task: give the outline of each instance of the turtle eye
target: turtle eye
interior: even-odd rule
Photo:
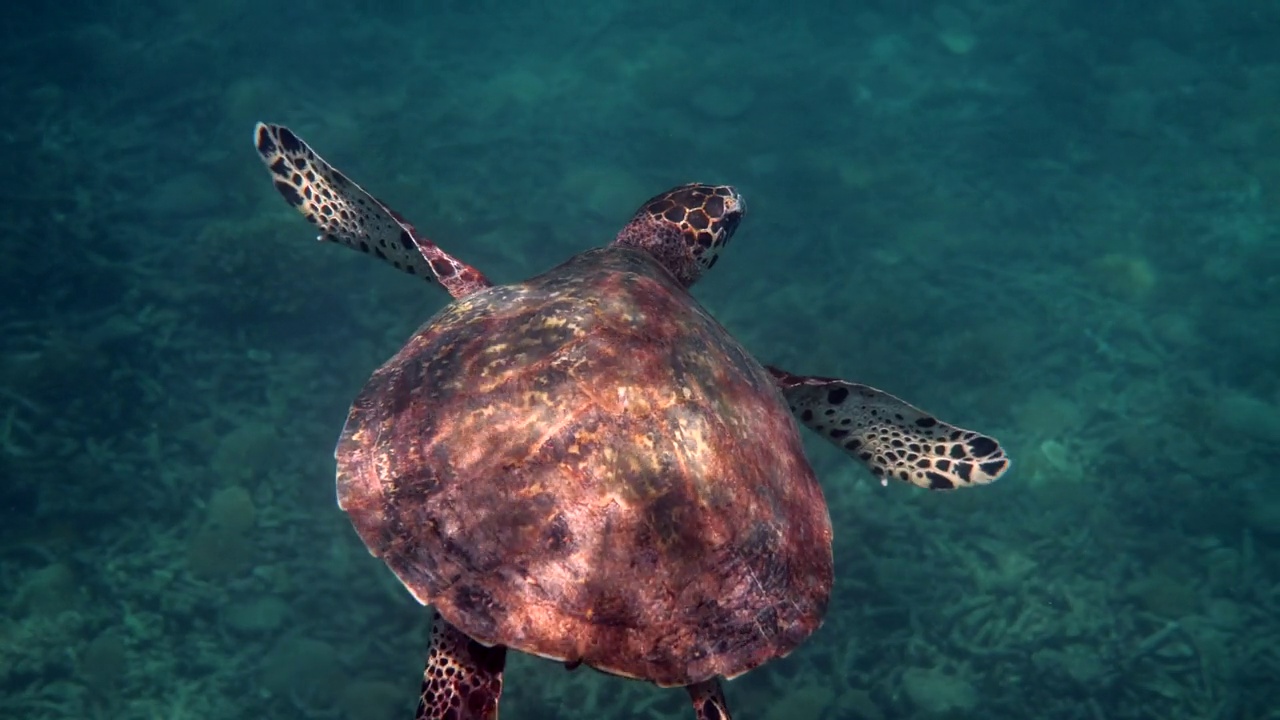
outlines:
[[[714,225],[716,231],[718,243],[720,245],[726,244],[737,229],[743,216],[743,212],[739,209],[735,208],[719,219]]]
[[[718,258],[720,250],[726,245],[738,227],[744,214],[745,206],[740,195],[730,185],[706,188],[707,195],[702,207],[689,211],[690,225],[698,226],[692,219],[702,217],[702,226],[707,229],[692,233],[694,255],[699,266],[704,269],[710,269]]]
[[[745,211],[745,204],[740,194],[732,186],[717,186],[708,188],[707,197],[700,210],[709,218],[710,228],[715,236],[715,243],[717,247],[728,242],[740,223]]]

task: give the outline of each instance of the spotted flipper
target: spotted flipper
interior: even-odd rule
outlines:
[[[687,687],[694,707],[696,720],[731,720],[722,688],[718,680],[715,678]]]
[[[793,413],[799,421],[867,466],[875,476],[903,480],[927,489],[949,489],[991,483],[1009,468],[1010,462],[999,443],[987,436],[950,425],[893,396],[871,387],[831,378],[799,376],[769,367]]]
[[[437,281],[455,298],[492,285],[480,272],[456,259],[423,236],[401,216],[330,165],[291,131],[283,126],[258,123],[255,128],[255,144],[261,158],[271,173],[276,188],[290,205],[296,208],[321,231],[319,240],[335,242],[377,257],[405,272]]]
[[[428,660],[424,673],[421,694],[415,720],[497,720],[507,648],[500,646],[486,647],[469,638],[435,613],[432,627]]]

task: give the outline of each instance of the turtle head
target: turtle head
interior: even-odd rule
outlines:
[[[689,184],[674,188],[647,201],[619,233],[613,243],[645,251],[656,259],[686,287],[692,286],[706,270],[714,265],[721,249],[729,241],[746,211],[744,201],[734,187],[721,185]]]

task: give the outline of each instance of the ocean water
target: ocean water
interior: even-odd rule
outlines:
[[[610,238],[645,198],[687,180],[736,184],[750,208],[737,237],[694,293],[758,358],[794,371],[866,382],[1003,441],[1015,467],[994,485],[939,494],[876,478],[815,437],[807,444],[835,524],[836,583],[825,624],[797,651],[725,685],[736,720],[1000,718],[1261,720],[1280,717],[1280,44],[1280,3],[1215,0],[712,3],[631,2],[148,2],[21,4],[6,9],[0,42],[0,718],[408,720],[415,706],[430,617],[365,550],[334,501],[333,447],[350,402],[374,369],[449,298],[441,291],[352,251],[314,242],[315,231],[275,193],[250,141],[256,120],[284,123],[442,245],[500,282],[517,281]],[[693,717],[685,694],[518,655],[508,661],[502,719]]]

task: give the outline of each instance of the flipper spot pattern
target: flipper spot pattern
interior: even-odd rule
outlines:
[[[451,256],[421,234],[400,215],[330,165],[288,128],[259,122],[255,128],[255,145],[262,160],[272,175],[275,186],[282,196],[321,231],[320,240],[336,242],[378,258],[407,273],[438,281],[455,298],[492,285],[480,272]]]
[[[924,488],[942,490],[986,484],[994,481],[1009,468],[1010,462],[1002,446],[993,438],[948,424],[892,395],[868,386],[833,378],[800,376],[770,367],[794,415],[801,423],[867,466],[875,476],[902,480]]]

